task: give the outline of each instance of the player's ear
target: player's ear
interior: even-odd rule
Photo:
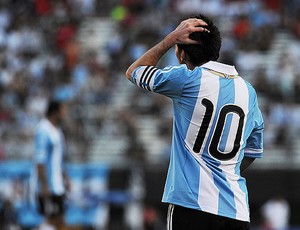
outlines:
[[[181,50],[179,57],[179,60],[180,64],[186,64],[187,62],[188,60],[189,62],[189,57],[184,50]]]
[[[182,52],[181,56],[184,62],[188,61],[189,60],[189,56],[187,54],[183,49]]]
[[[185,56],[186,56],[184,50],[182,49],[176,44],[175,50],[177,59],[178,59],[179,64],[184,64]]]

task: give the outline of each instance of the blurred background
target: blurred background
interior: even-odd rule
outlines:
[[[141,90],[125,79],[124,72],[133,61],[177,26],[181,19],[202,13],[213,18],[221,31],[223,42],[221,56],[219,61],[236,66],[241,76],[250,82],[257,90],[260,105],[265,121],[264,158],[256,160],[252,167],[244,174],[248,182],[252,229],[300,229],[300,49],[300,0],[293,0],[109,0],[0,0],[0,229],[35,229],[44,219],[37,214],[32,187],[33,154],[34,150],[33,140],[36,125],[43,116],[49,99],[53,97],[66,103],[68,108],[68,116],[63,127],[66,139],[67,171],[71,179],[71,190],[66,201],[67,209],[65,218],[70,229],[100,229],[164,230],[167,207],[160,202],[167,170],[170,150],[172,119],[172,109],[170,101],[164,97]],[[174,50],[170,50],[160,63],[161,67],[176,63]]]

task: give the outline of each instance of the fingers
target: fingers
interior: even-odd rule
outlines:
[[[200,19],[195,18],[191,18],[191,19],[184,20],[182,23],[184,27],[188,28],[189,32],[189,33],[196,32],[207,32],[209,33],[210,31],[202,26],[207,26],[208,24],[204,21]]]
[[[207,29],[202,27],[196,27],[192,28],[193,31],[191,32],[205,32],[209,33],[211,32]]]
[[[172,35],[177,44],[197,44],[198,42],[192,39],[190,39],[190,34],[195,32],[199,32],[210,33],[210,31],[206,28],[207,24],[206,22],[200,19],[195,18],[191,18],[181,22],[177,28],[171,33],[171,37]]]
[[[181,22],[182,25],[185,26],[192,26],[194,27],[207,26],[207,23],[204,21],[200,19],[194,18],[189,18],[191,19],[187,19]]]
[[[199,42],[191,39],[189,39],[183,43],[180,44],[188,44],[193,45],[194,43],[195,45],[200,43]]]
[[[207,26],[207,23],[204,21],[200,19],[195,18],[191,18],[191,19],[184,20],[187,21],[189,23],[190,23],[194,26]]]

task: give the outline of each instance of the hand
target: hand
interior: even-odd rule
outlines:
[[[189,38],[189,35],[194,32],[209,32],[207,33],[211,32],[205,28],[201,27],[203,26],[207,26],[207,23],[200,19],[192,18],[190,19],[189,19],[182,21],[176,29],[169,34],[169,36],[173,39],[174,39],[175,44],[197,44],[198,42]]]
[[[168,35],[160,42],[145,53],[133,63],[129,67],[126,72],[126,76],[129,81],[133,72],[138,66],[156,66],[158,62],[167,51],[176,44],[198,44],[198,42],[189,38],[189,35],[194,32],[211,32],[201,26],[207,26],[207,23],[200,19],[192,18],[194,19],[188,19],[181,22],[177,28]]]

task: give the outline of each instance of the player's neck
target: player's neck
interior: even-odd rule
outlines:
[[[53,125],[53,126],[58,127],[59,122],[57,120],[55,117],[48,117],[49,122]]]
[[[187,60],[185,64],[187,65],[188,69],[193,70],[194,70],[196,66],[191,63],[188,61]]]
[[[206,63],[207,62],[203,62],[197,65],[192,64],[189,60],[185,60],[184,62],[188,68],[188,69],[193,70],[197,67],[202,65]]]

